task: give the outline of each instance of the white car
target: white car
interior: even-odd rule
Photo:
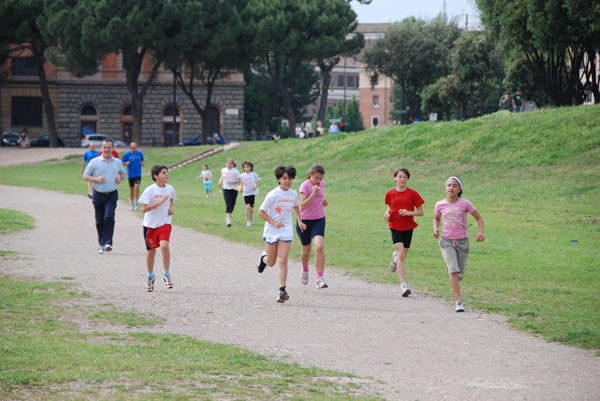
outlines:
[[[85,148],[89,147],[90,143],[94,143],[98,149],[101,147],[103,140],[108,139],[112,140],[114,144],[114,147],[128,147],[124,142],[118,140],[114,140],[107,135],[101,134],[94,134],[92,135],[88,135],[83,138],[80,146]]]

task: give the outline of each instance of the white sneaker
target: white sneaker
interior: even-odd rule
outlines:
[[[154,289],[155,276],[151,277],[153,278],[147,278],[147,282],[145,288],[147,292],[152,292]]]
[[[464,305],[462,301],[461,300],[457,302],[456,303],[456,312],[464,312]]]
[[[407,297],[411,294],[411,290],[410,289],[407,285],[403,284],[402,286],[401,284],[402,297]]]
[[[247,227],[250,227],[252,225],[251,221],[247,221]]]
[[[134,210],[134,206],[133,201],[130,205],[130,210],[134,211],[132,210]]]
[[[307,285],[308,284],[308,280],[309,276],[308,271],[303,271],[301,275],[301,282],[303,285]]]
[[[226,219],[226,223],[227,227],[231,227],[231,221],[230,219]]]
[[[328,286],[325,282],[324,278],[323,277],[319,277],[321,278],[318,278],[316,284],[317,282],[317,288],[320,289],[328,288]]]
[[[103,246],[100,246],[98,250],[98,254],[104,254],[105,251]]]
[[[397,253],[398,252],[394,251],[392,260],[390,264],[390,269],[392,273],[396,272],[397,270],[397,265],[396,261]]]
[[[163,281],[165,285],[168,289],[172,289],[174,285],[173,284],[170,277],[170,274],[166,274],[168,275],[163,275]]]
[[[112,245],[108,244],[107,243],[104,247],[104,251],[107,252],[111,252],[112,250]]]

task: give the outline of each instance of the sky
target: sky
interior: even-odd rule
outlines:
[[[382,23],[399,21],[409,16],[420,17],[424,19],[430,19],[442,12],[444,0],[372,0],[371,4],[367,5],[361,4],[356,1],[351,1],[351,6],[357,14],[360,23]],[[466,20],[465,14],[468,14],[468,28],[479,24],[477,9],[473,0],[446,0],[446,12],[449,17],[460,16],[458,24],[464,28]]]

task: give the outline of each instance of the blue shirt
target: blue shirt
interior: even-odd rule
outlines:
[[[337,135],[339,133],[339,129],[337,125],[331,125],[329,129],[329,133],[332,135]]]
[[[88,175],[94,177],[104,176],[104,183],[93,182],[94,191],[102,192],[111,192],[117,189],[118,185],[116,181],[117,176],[126,172],[122,164],[121,160],[112,157],[108,163],[103,157],[98,157],[91,160],[85,170],[84,175]]]
[[[138,150],[135,154],[131,151],[127,151],[122,158],[122,162],[131,162],[127,167],[128,177],[130,178],[141,177],[142,173],[142,164],[141,164],[144,159],[142,152]]]
[[[88,165],[90,161],[98,156],[100,152],[97,150],[91,151],[93,150],[89,150],[84,153],[84,157],[83,158],[85,162],[86,160],[86,166]]]

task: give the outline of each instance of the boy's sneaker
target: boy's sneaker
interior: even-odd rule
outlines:
[[[464,305],[461,299],[460,301],[456,302],[456,312],[464,312]]]
[[[170,275],[166,274],[168,275],[163,275],[163,280],[165,285],[168,289],[172,289],[173,288],[173,284],[171,280]]]
[[[290,298],[287,292],[282,290],[280,290],[278,295],[277,302],[279,303],[283,303]]]
[[[401,285],[402,297],[408,297],[412,292],[408,286],[406,285]]]
[[[262,273],[264,270],[266,266],[266,262],[265,264],[264,259],[266,256],[266,252],[267,251],[263,250],[259,259],[257,266],[258,273]]]
[[[145,288],[147,292],[152,292],[154,289],[155,276],[151,277],[153,278],[147,278],[147,283]]]
[[[308,271],[303,271],[301,275],[301,282],[303,285],[307,285],[308,284],[308,280],[309,276]]]
[[[328,287],[328,286],[325,282],[324,278],[323,277],[319,277],[316,282],[318,290],[319,289],[329,288]]]
[[[392,260],[390,264],[390,269],[392,273],[396,272],[397,270],[397,265],[396,261],[397,253],[398,252],[394,251]]]
[[[104,247],[105,252],[111,252],[112,250],[112,245],[110,244],[106,244]]]

